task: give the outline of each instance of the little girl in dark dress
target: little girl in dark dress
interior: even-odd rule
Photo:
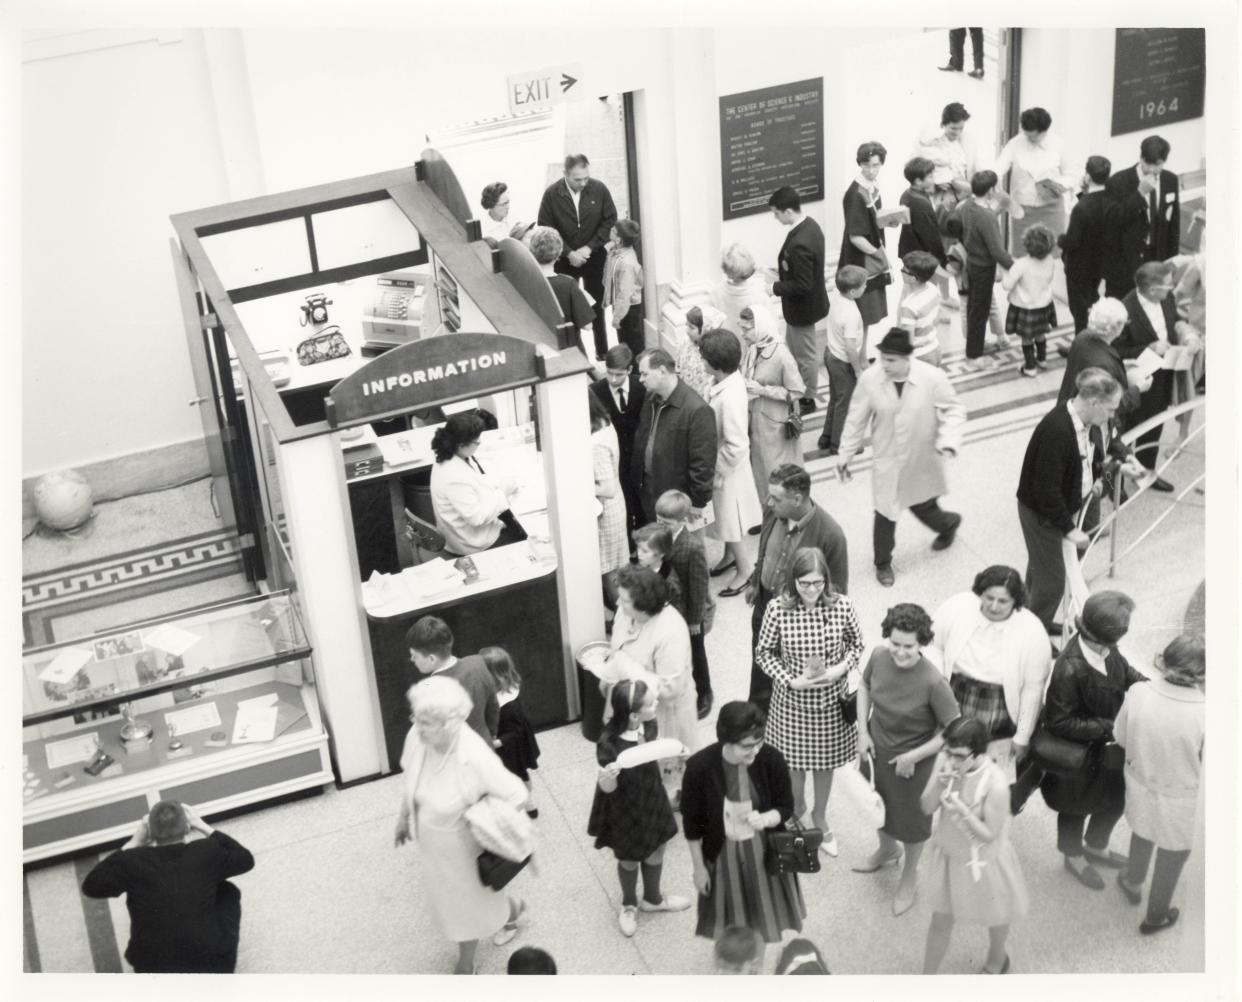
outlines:
[[[519,700],[521,679],[511,657],[503,648],[493,646],[480,649],[480,654],[496,682],[499,716],[495,746],[498,755],[507,769],[523,781],[529,794],[525,810],[532,819],[539,816],[533,802],[533,789],[529,771],[536,769],[540,751],[534,731],[524,713]]]
[[[597,746],[597,761],[601,767],[588,824],[588,834],[595,837],[595,848],[611,848],[615,854],[622,893],[619,927],[627,938],[636,934],[638,912],[682,911],[692,903],[687,897],[662,894],[660,883],[665,843],[677,834],[677,827],[664,786],[658,762],[652,761],[623,770],[616,763],[619,754],[643,742],[644,723],[655,718],[656,694],[641,680],[626,680],[617,684],[610,694],[611,719],[606,722]],[[642,900],[638,900],[637,890],[640,866],[644,891]]]

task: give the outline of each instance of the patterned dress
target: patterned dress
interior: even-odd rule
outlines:
[[[610,483],[614,494],[610,497],[599,497],[603,509],[598,518],[599,546],[601,573],[606,574],[628,563],[629,556],[626,535],[626,506],[619,482],[619,446],[614,428],[608,424],[591,435],[594,482],[598,487]]]
[[[810,608],[800,601],[788,608],[780,598],[771,602],[765,612],[755,652],[756,661],[761,670],[773,680],[772,696],[764,739],[781,751],[791,770],[831,770],[847,763],[856,756],[857,740],[855,728],[842,719],[839,703],[849,671],[857,671],[864,646],[856,611],[848,598],[840,594],[832,605],[822,602]],[[844,661],[849,665],[846,675],[829,684],[805,690],[790,689],[789,682],[803,673],[809,659],[819,655],[829,668]]]
[[[611,848],[618,860],[643,861],[677,834],[677,825],[664,787],[659,763],[649,762],[642,765],[620,771],[617,788],[610,794],[596,787],[588,824],[588,834],[595,837],[595,848]],[[610,739],[606,734],[597,745],[597,760],[600,766],[606,766],[614,762],[621,752],[637,746],[640,742],[621,738]]]
[[[742,925],[755,930],[769,943],[779,942],[783,930],[800,931],[807,911],[795,873],[770,874],[764,865],[765,842],[762,834],[753,830],[743,820],[753,807],[748,771],[744,765],[733,765],[726,761],[724,765],[725,783],[725,841],[714,868],[710,898],[701,898],[696,934],[716,940],[728,925]]]

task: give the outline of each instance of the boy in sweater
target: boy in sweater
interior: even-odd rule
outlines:
[[[702,540],[685,526],[691,510],[691,498],[680,490],[667,490],[660,495],[655,504],[656,522],[669,528],[673,535],[673,546],[668,558],[684,590],[687,624],[690,634],[693,676],[696,688],[698,720],[705,718],[713,705],[713,695],[705,646],[705,636],[710,630],[714,617],[715,607],[710,588],[709,570]]]
[[[827,327],[827,341],[824,359],[829,381],[829,401],[822,432],[816,445],[830,455],[836,455],[857,378],[866,366],[865,353],[865,325],[856,302],[866,292],[867,274],[863,267],[846,265],[837,269],[835,277],[836,294],[831,296]]]
[[[967,260],[966,271],[968,283],[966,344],[965,353],[968,360],[983,356],[985,333],[992,303],[997,264],[1006,270],[1013,265],[1013,259],[1003,245],[993,204],[998,178],[994,171],[986,170],[975,173],[971,180],[972,197],[958,208],[963,230],[962,241]]]

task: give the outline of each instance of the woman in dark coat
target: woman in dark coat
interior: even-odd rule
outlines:
[[[1065,866],[1082,884],[1097,891],[1106,885],[1093,864],[1119,868],[1128,864],[1126,856],[1108,849],[1110,834],[1125,810],[1125,791],[1121,757],[1113,740],[1113,724],[1129,687],[1147,679],[1130,665],[1115,645],[1127,632],[1134,603],[1126,594],[1107,590],[1089,597],[1078,620],[1079,632],[1056,660],[1046,696],[1042,726],[1052,735],[1089,746],[1083,768],[1072,774],[1047,772],[1039,787],[1048,806],[1057,812],[1058,848],[1065,857]]]
[[[786,761],[777,749],[763,743],[765,713],[752,703],[733,701],[721,706],[716,723],[717,742],[696,753],[687,762],[682,788],[681,810],[699,896],[696,934],[716,941],[727,926],[741,925],[754,929],[769,943],[778,943],[784,930],[800,931],[806,911],[796,874],[769,874],[764,866],[764,830],[782,826],[793,813],[793,793]]]
[[[847,189],[843,198],[844,228],[838,266],[853,265],[864,267],[869,275],[866,291],[857,303],[865,325],[869,327],[884,318],[888,312],[886,288],[893,280],[884,249],[885,237],[877,218],[882,204],[876,180],[886,158],[886,149],[879,142],[866,142],[859,146],[856,157],[860,173]]]

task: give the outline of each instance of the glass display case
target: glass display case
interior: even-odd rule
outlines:
[[[200,814],[219,812],[323,785],[333,779],[306,635],[291,595],[279,591],[28,651],[23,657],[23,859],[28,862],[127,837],[136,821],[160,798],[191,803]]]

